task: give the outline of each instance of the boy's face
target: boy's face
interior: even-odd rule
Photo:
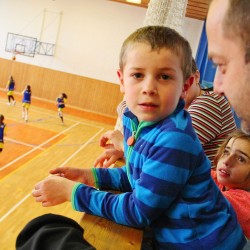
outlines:
[[[233,188],[238,188],[248,190],[250,189],[250,145],[249,141],[240,138],[234,139],[236,138],[231,138],[228,143],[223,153],[218,162],[216,172],[217,170],[217,179],[221,184],[226,186],[228,189]]]
[[[183,72],[182,72],[180,59],[174,54],[170,50],[164,49],[152,51],[150,46],[142,43],[135,45],[126,52],[125,64],[122,72],[118,70],[118,76],[119,74],[121,92],[123,92],[128,107],[137,117],[139,121],[148,121],[148,122],[161,120],[171,114],[175,109],[180,98],[184,98],[184,87],[188,87],[190,85],[183,83]]]

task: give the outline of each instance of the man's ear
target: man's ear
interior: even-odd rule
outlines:
[[[125,92],[124,89],[124,83],[123,74],[121,70],[119,70],[121,69],[117,70],[117,74],[120,82],[120,90],[123,94]]]
[[[186,96],[188,91],[194,82],[194,77],[192,74],[184,83],[183,89],[182,91],[181,98],[185,99]]]

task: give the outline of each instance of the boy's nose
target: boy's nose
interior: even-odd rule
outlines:
[[[155,89],[149,89],[142,91],[146,94],[151,95],[155,95],[159,92]]]
[[[150,95],[154,95],[158,93],[157,86],[157,85],[153,79],[148,79],[146,80],[145,81],[145,82],[143,86],[143,93]]]

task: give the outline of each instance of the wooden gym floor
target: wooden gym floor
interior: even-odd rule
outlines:
[[[15,106],[7,104],[6,92],[0,91],[0,112],[5,116],[6,130],[4,149],[0,156],[0,185],[1,189],[0,208],[0,245],[1,250],[14,250],[16,237],[22,228],[32,219],[40,215],[47,213],[54,213],[67,216],[79,222],[82,214],[73,210],[70,203],[66,203],[54,207],[44,208],[40,204],[35,202],[31,192],[37,182],[48,176],[50,169],[60,166],[68,166],[84,168],[88,168],[92,166],[95,159],[102,151],[98,144],[100,136],[106,131],[114,128],[115,120],[116,119],[68,107],[65,108],[64,113],[65,124],[62,125],[57,115],[57,109],[55,104],[33,98],[29,114],[29,121],[26,123],[22,118],[21,95],[15,94],[17,102]]]

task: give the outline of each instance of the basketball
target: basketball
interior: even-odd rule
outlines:
[[[15,55],[14,57],[13,55],[12,60],[14,60],[15,62],[16,58]]]

